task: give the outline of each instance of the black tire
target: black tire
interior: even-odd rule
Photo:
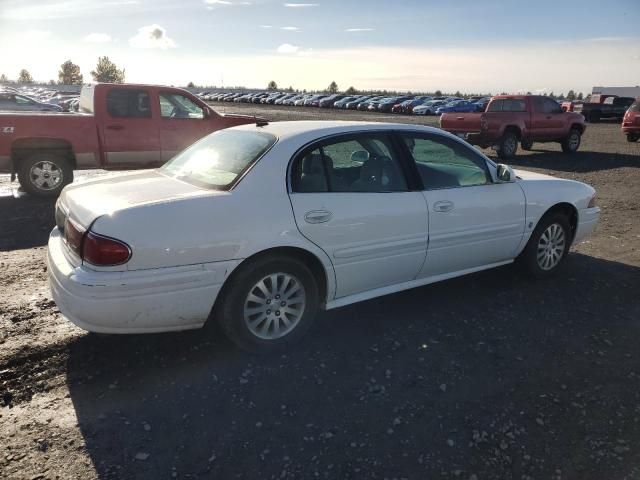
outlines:
[[[537,279],[547,278],[555,274],[563,265],[566,259],[569,249],[571,245],[572,235],[568,219],[564,214],[558,212],[547,214],[541,219],[532,234],[525,248],[516,261],[526,274]],[[539,251],[539,245],[542,248],[541,238],[548,230],[552,225],[557,225],[562,229],[564,236],[564,246],[559,260],[550,268],[546,268],[540,264],[544,264],[544,258],[539,261],[538,257]]]
[[[628,142],[637,142],[640,137],[640,136],[631,134],[630,134],[626,136]]]
[[[73,181],[73,169],[69,161],[61,155],[42,153],[35,153],[20,161],[18,168],[18,177],[21,187],[27,192],[35,196],[44,197],[57,197],[65,186]],[[49,168],[49,173],[45,172],[39,175],[35,173],[39,166]],[[41,167],[39,171],[44,170]]]
[[[498,153],[499,158],[504,159],[508,159],[514,157],[517,151],[518,143],[518,139],[516,134],[512,131],[506,131],[500,140],[498,146]]]
[[[592,123],[599,123],[601,115],[599,111],[591,111],[589,115],[589,121]]]
[[[581,141],[581,134],[580,130],[573,128],[565,138],[561,142],[562,151],[567,154],[575,153],[578,149],[580,145]]]
[[[244,350],[255,353],[268,353],[281,350],[301,339],[307,332],[312,324],[318,309],[319,301],[319,291],[316,279],[308,267],[300,261],[286,256],[266,256],[242,265],[232,275],[225,286],[214,311],[214,318],[218,321],[226,335],[238,346]],[[244,315],[245,303],[250,304],[248,298],[250,293],[255,290],[257,284],[263,279],[275,273],[282,273],[292,276],[302,284],[304,295],[304,304],[301,316],[295,325],[289,332],[278,338],[272,339],[261,338],[251,331]],[[273,321],[277,324],[284,325],[284,320]],[[278,311],[278,319],[286,315]],[[275,297],[272,301],[277,308]],[[257,325],[265,325],[261,321]]]
[[[531,149],[533,145],[533,141],[529,139],[522,139],[520,143],[521,148],[526,151],[532,150]]]

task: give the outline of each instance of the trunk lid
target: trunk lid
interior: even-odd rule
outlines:
[[[84,228],[88,228],[96,218],[124,209],[145,204],[158,203],[189,197],[203,196],[213,194],[211,190],[199,188],[190,184],[167,176],[156,170],[149,170],[141,172],[121,175],[69,185],[63,190],[58,202],[69,215]]]

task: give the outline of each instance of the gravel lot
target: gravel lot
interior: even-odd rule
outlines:
[[[603,211],[600,224],[589,241],[574,247],[563,272],[548,282],[530,282],[510,266],[396,294],[321,314],[306,340],[282,356],[252,356],[235,349],[214,326],[203,331],[125,337],[89,335],[64,320],[49,296],[44,259],[48,234],[53,225],[53,202],[18,196],[5,175],[0,177],[0,478],[33,479],[57,478],[144,479],[177,478],[326,479],[640,479],[640,245],[640,143],[627,144],[616,123],[589,126],[578,154],[563,156],[558,145],[536,144],[532,152],[520,152],[512,165],[589,183],[597,189]],[[272,120],[330,118],[435,123],[432,118],[224,104],[217,109],[258,114]]]

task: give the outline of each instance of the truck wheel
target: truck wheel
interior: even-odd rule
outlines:
[[[73,169],[68,160],[61,156],[49,153],[35,153],[21,161],[18,170],[18,176],[21,187],[26,191],[36,196],[45,197],[57,197],[65,186],[73,181]]]
[[[520,144],[522,149],[527,151],[531,150],[531,149],[533,145],[533,141],[529,139],[522,139]]]
[[[573,153],[578,150],[581,142],[581,132],[577,129],[571,129],[568,135],[561,141],[562,151],[565,153],[569,154]]]
[[[592,111],[589,116],[589,121],[592,123],[598,123],[600,122],[600,118],[601,116],[599,111]]]
[[[504,159],[508,159],[513,157],[516,153],[518,144],[518,140],[516,134],[508,130],[502,137],[499,142],[498,147],[498,154],[499,158]]]

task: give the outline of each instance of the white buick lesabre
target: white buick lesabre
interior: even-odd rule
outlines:
[[[225,332],[240,346],[252,350],[269,350],[296,340],[308,329],[318,308],[328,309],[517,261],[534,277],[544,277],[559,269],[571,246],[593,231],[599,216],[594,189],[586,184],[523,171],[495,163],[467,143],[439,129],[411,125],[345,122],[283,122],[235,127],[213,133],[178,155],[160,169],[70,185],[63,190],[56,207],[56,224],[48,244],[48,269],[53,297],[64,315],[84,330],[106,333],[143,333],[199,328],[210,318],[221,323]]]

